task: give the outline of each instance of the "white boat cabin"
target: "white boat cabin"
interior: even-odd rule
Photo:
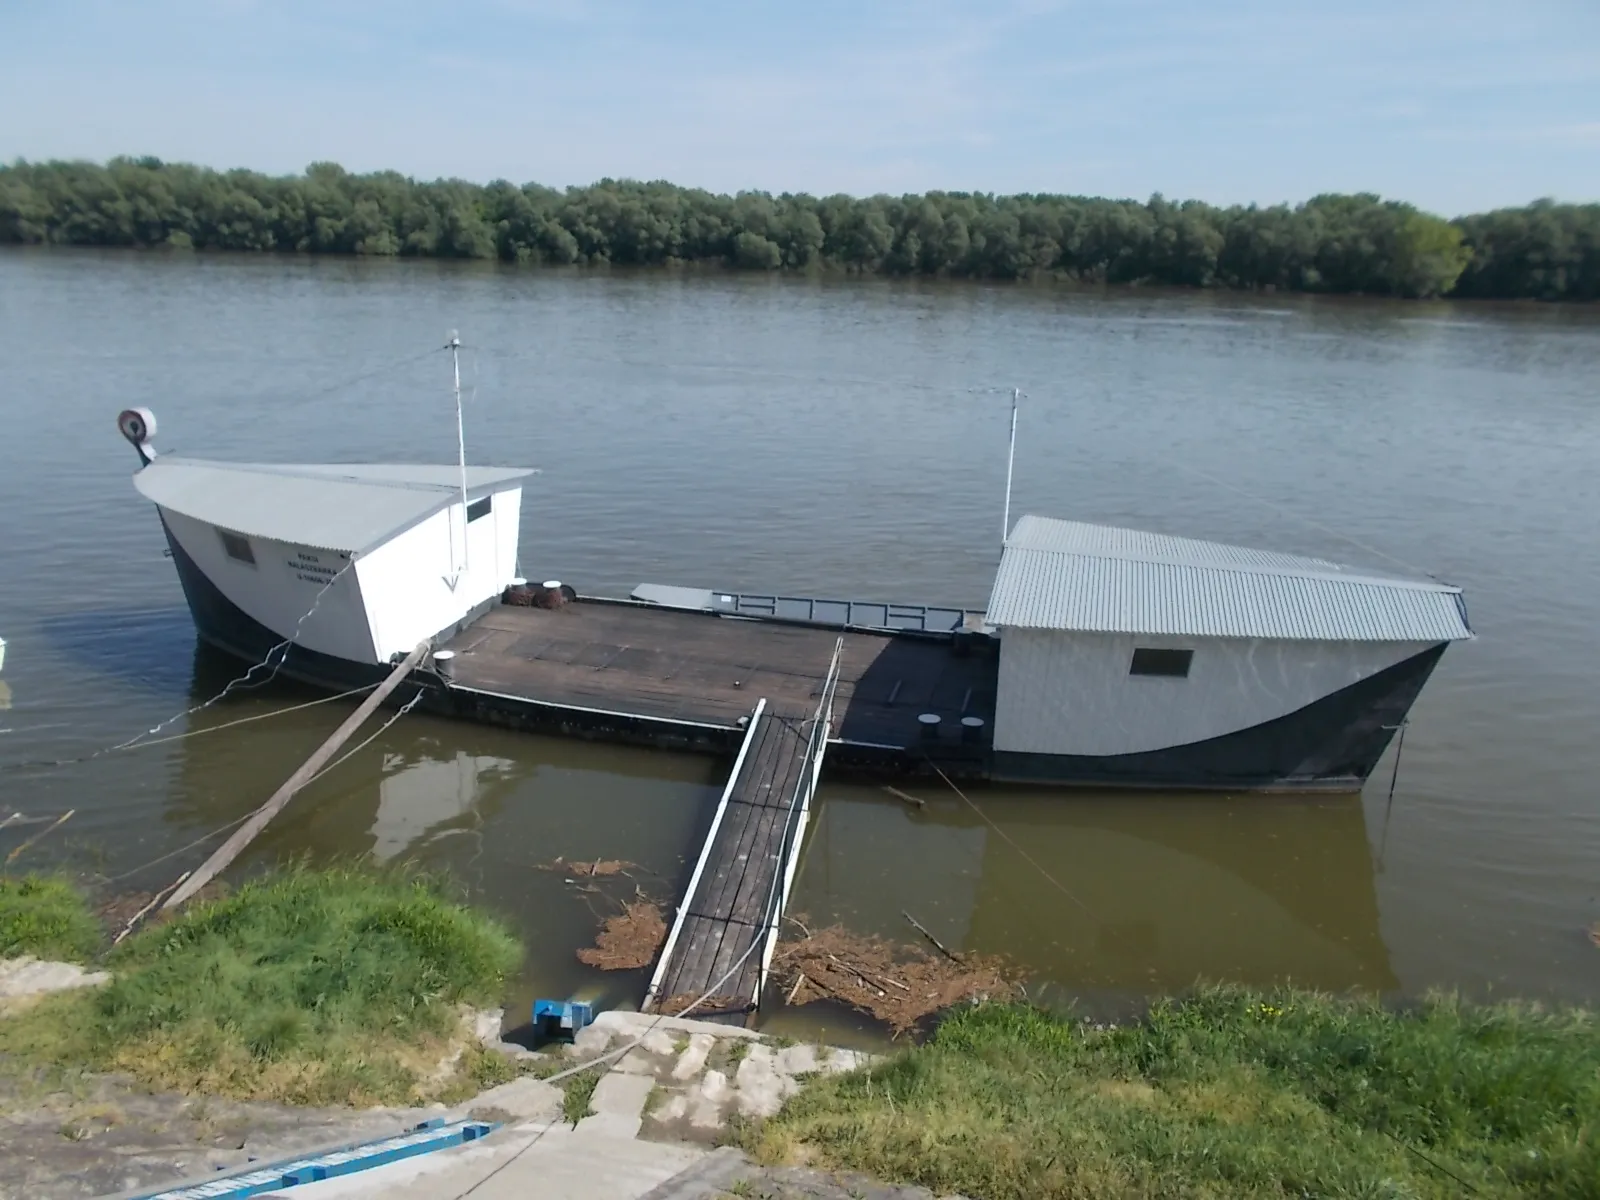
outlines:
[[[421,640],[458,630],[516,578],[522,484],[532,469],[459,466],[366,464],[295,465],[219,462],[168,455],[154,458],[135,477],[135,485],[159,510],[197,624],[204,637],[249,659],[259,659],[269,643],[291,639],[300,649],[357,664],[383,664],[407,653]]]
[[[1460,589],[1439,582],[1385,576],[1320,560],[1117,528],[1026,515],[1007,538],[985,619],[1001,636],[993,742],[997,777],[1099,779],[1109,784],[1211,778],[1219,786],[1365,777],[1448,643],[1472,637]]]

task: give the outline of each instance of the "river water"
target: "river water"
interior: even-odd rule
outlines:
[[[908,911],[951,946],[1009,955],[1047,996],[1095,1006],[1207,979],[1593,1000],[1600,995],[1600,953],[1586,932],[1600,917],[1600,651],[1594,598],[1600,591],[1600,311],[1012,287],[511,269],[445,264],[14,250],[0,255],[0,634],[10,643],[0,689],[0,816],[75,814],[16,864],[61,864],[152,890],[197,861],[199,850],[146,866],[255,807],[349,711],[342,702],[57,767],[29,764],[93,754],[214,695],[234,672],[196,644],[155,515],[129,483],[137,461],[112,426],[122,406],[154,408],[164,449],[238,459],[454,461],[448,358],[432,349],[461,329],[472,461],[544,468],[524,496],[523,573],[617,595],[644,581],[982,607],[998,555],[1010,387],[1023,389],[1014,509],[1241,543],[1392,569],[1398,561],[1464,586],[1479,640],[1453,647],[1413,711],[1390,803],[1393,748],[1361,797],[1303,799],[978,790],[971,797],[993,825],[935,786],[919,811],[872,787],[827,785],[791,907],[809,920],[904,938]],[[407,717],[299,798],[249,852],[251,862],[361,854],[444,867],[524,934],[529,958],[508,1000],[580,993],[607,1004],[638,997],[644,976],[594,973],[573,957],[620,896],[677,897],[708,822],[726,764]],[[155,738],[188,733],[317,698],[289,685],[178,718]],[[594,894],[547,867],[557,856],[638,864]],[[0,831],[0,853],[45,827],[16,821]],[[824,1018],[799,1012],[773,1018],[800,1028]]]

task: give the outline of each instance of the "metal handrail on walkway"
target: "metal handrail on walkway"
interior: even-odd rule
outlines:
[[[834,702],[839,681],[844,640],[841,636],[837,641],[816,712],[811,722],[806,751],[807,770],[802,770],[796,781],[790,807],[781,855],[782,885],[775,890],[765,925],[765,944],[753,999],[758,1008],[768,979],[784,912],[797,870],[810,812],[811,801],[818,787],[823,760],[830,740],[834,711]]]
[[[676,914],[667,939],[659,953],[657,964],[641,1009],[648,1011],[661,999],[659,992],[711,852],[720,826],[765,712],[767,700],[762,697],[751,715],[746,733],[724,788],[700,854]]]

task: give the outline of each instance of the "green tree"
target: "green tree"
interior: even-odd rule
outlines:
[[[482,186],[458,180],[419,181],[392,171],[354,176],[335,163],[314,163],[301,175],[275,178],[248,171],[220,172],[148,158],[117,158],[106,163],[17,161],[0,167],[0,243],[118,246],[190,245],[211,250],[500,258],[509,262],[659,264],[687,259],[761,270],[830,268],[864,272],[1012,279],[1051,274],[1092,282],[1483,298],[1600,299],[1600,205],[1560,205],[1548,200],[1449,221],[1371,194],[1317,196],[1298,206],[1224,208],[1154,196],[1147,202],[1041,194],[997,197],[976,192],[854,198],[748,192],[727,196],[656,181],[607,180],[565,191],[498,180]]]
[[[1463,231],[1443,219],[1420,212],[1410,212],[1398,226],[1389,266],[1393,290],[1403,296],[1429,298],[1447,294],[1455,285],[1472,254],[1463,244]]]
[[[803,268],[819,261],[826,239],[826,235],[815,209],[807,204],[809,197],[785,198],[786,204],[781,227],[776,239],[782,249],[784,266]]]
[[[733,260],[736,266],[746,269],[770,270],[781,266],[783,257],[780,247],[767,238],[749,231],[743,231],[735,236],[733,248]]]

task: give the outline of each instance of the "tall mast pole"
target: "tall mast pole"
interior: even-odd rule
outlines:
[[[460,342],[457,331],[452,330],[447,344],[452,354],[454,382],[453,389],[457,418],[459,471],[462,511],[462,543],[461,570],[468,569],[467,530],[467,482],[464,440],[464,428],[459,357]]]
[[[1012,488],[1020,390],[1013,387],[1010,430],[1002,532],[1002,548],[1009,535],[1010,522],[1009,518]]]

